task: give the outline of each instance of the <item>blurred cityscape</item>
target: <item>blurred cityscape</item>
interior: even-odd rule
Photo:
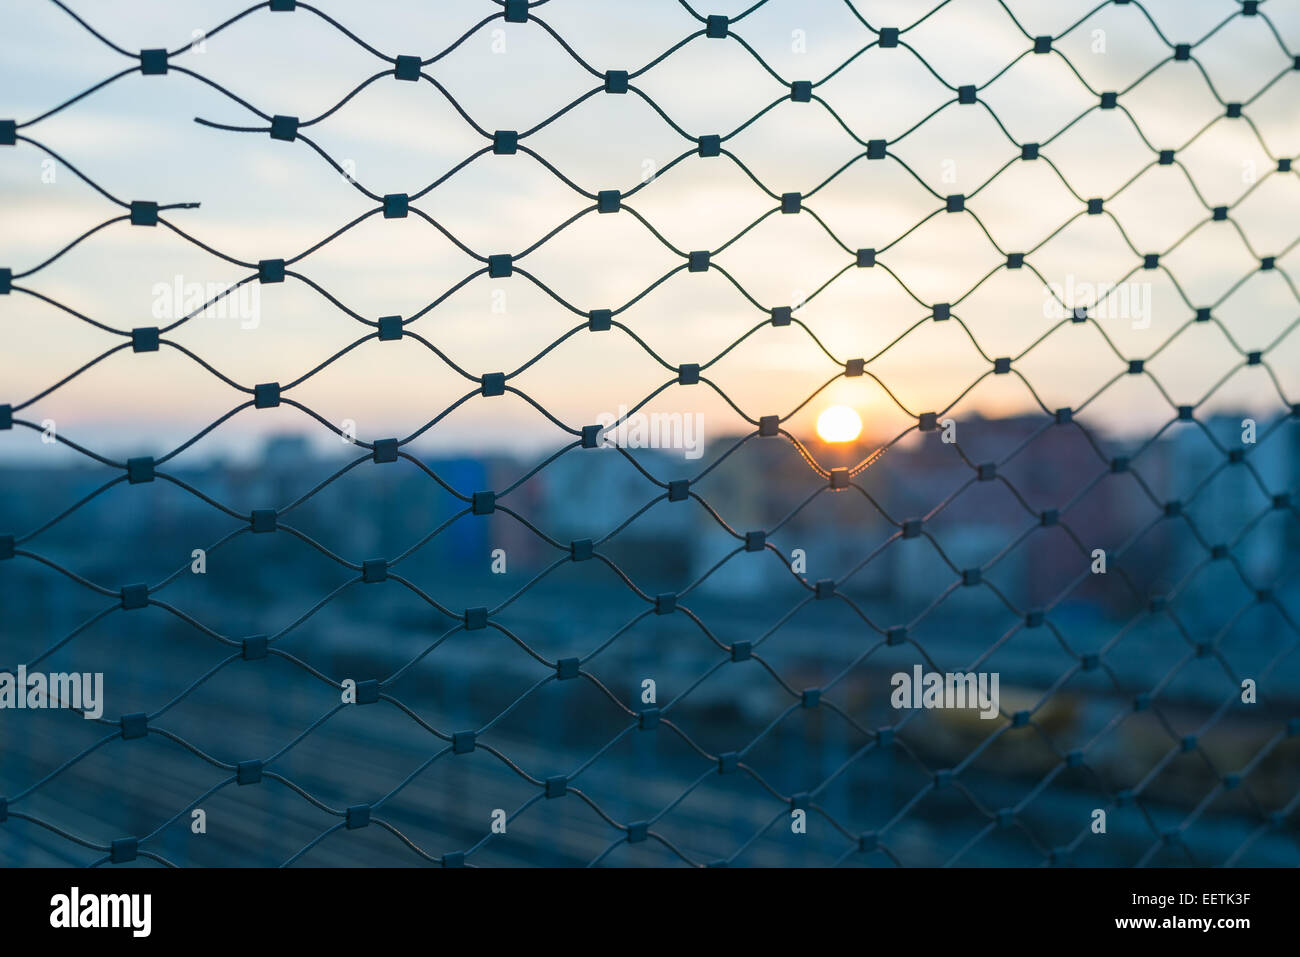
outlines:
[[[646,865],[729,860],[734,866],[797,865],[1300,864],[1300,827],[1291,813],[1300,794],[1299,524],[1293,494],[1300,482],[1300,430],[1293,419],[1257,423],[1257,443],[1242,445],[1243,415],[1174,424],[1143,445],[1044,417],[961,418],[955,445],[937,431],[910,435],[854,480],[860,488],[832,491],[786,438],[717,438],[698,461],[662,450],[570,450],[516,486],[539,462],[446,456],[415,444],[420,462],[362,463],[317,488],[364,452],[347,446],[332,460],[294,434],[269,440],[256,464],[171,462],[144,488],[120,481],[29,540],[23,538],[121,473],[96,464],[55,469],[24,462],[0,470],[0,531],[17,535],[19,555],[0,564],[0,620],[8,666],[106,673],[103,724],[58,711],[0,712],[0,793],[11,801],[0,853],[5,866],[87,863],[103,855],[13,815],[24,812],[96,844],[134,835],[174,864],[281,864],[339,821],[325,810],[376,802],[407,781],[376,813],[406,838],[379,827],[334,832],[297,860],[303,865],[412,864],[458,850],[473,864],[589,864]],[[974,712],[894,711],[888,676],[914,667],[1000,673],[1003,719],[982,722]],[[283,656],[241,661],[237,641],[256,634],[331,681],[380,679],[385,697],[373,706],[337,710],[339,690]],[[143,581],[161,605],[126,612],[58,569],[112,590]],[[480,748],[424,764],[447,745],[419,723],[447,732],[476,729]],[[564,774],[582,794],[546,801],[509,763],[538,781]],[[111,737],[121,714],[148,712],[154,733],[139,741]],[[261,784],[213,789],[249,758],[268,762]],[[278,508],[278,530],[261,535],[213,503],[245,516],[256,508]],[[812,448],[824,465],[854,465],[874,445]],[[636,729],[648,678],[664,720],[652,733]],[[668,841],[626,844],[616,822],[643,820]],[[807,834],[791,834],[789,795],[812,793]],[[572,655],[598,681],[559,681],[548,663]],[[478,517],[443,484],[464,495],[496,489],[498,510]],[[465,630],[456,616],[481,605],[503,629]],[[649,477],[692,480],[687,501],[669,501]],[[353,563],[387,559],[389,580],[367,584]],[[570,562],[570,541],[592,539],[598,561]],[[750,769],[719,775],[716,755],[730,750]],[[677,613],[655,615],[654,595],[676,594]],[[807,583],[835,580],[833,600],[818,601]],[[1108,810],[1107,834],[1089,832],[1093,808]],[[751,641],[755,657],[733,663],[728,648]],[[766,531],[764,551],[744,550],[750,530]],[[495,809],[511,816],[506,834],[490,832]],[[1257,681],[1257,703],[1241,703],[1242,680]],[[820,708],[801,707],[805,688],[822,689]],[[963,569],[982,569],[978,587],[961,587]],[[192,833],[193,807],[205,810],[206,833]],[[876,729],[898,725],[891,743],[877,741]],[[1014,728],[1008,717],[1024,709],[1033,722]]]

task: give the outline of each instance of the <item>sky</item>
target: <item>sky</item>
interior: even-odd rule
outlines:
[[[1237,17],[1194,48],[1196,62],[1166,62],[1170,43],[1199,41],[1237,6],[1223,1],[1145,3],[1158,31],[1134,4],[1101,9],[1053,45],[1063,54],[1034,55],[1007,10],[1033,35],[1058,35],[1087,15],[1092,4],[953,0],[901,36],[910,48],[860,50],[874,39],[843,0],[772,0],[734,25],[734,37],[680,42],[701,27],[680,2],[620,4],[551,0],[533,11],[595,70],[637,69],[673,51],[632,82],[687,134],[729,133],[773,106],[724,145],[741,160],[688,156],[626,200],[636,214],[584,215],[518,263],[579,310],[621,307],[681,263],[646,224],[679,250],[717,249],[779,204],[758,187],[805,194],[802,214],[772,214],[714,258],[762,306],[795,305],[854,261],[827,230],[851,249],[890,246],[874,268],[850,268],[794,313],[837,360],[871,356],[916,327],[867,367],[908,410],[1005,415],[1039,408],[1020,376],[982,376],[993,357],[1016,356],[1055,327],[1042,281],[1028,270],[1000,270],[953,310],[963,323],[926,321],[930,304],[955,301],[1017,250],[1062,291],[1118,280],[1155,251],[1162,267],[1133,275],[1151,321],[1123,314],[1057,329],[1014,365],[1048,408],[1079,405],[1138,357],[1146,370],[1110,386],[1086,411],[1098,429],[1139,434],[1173,417],[1170,403],[1272,415],[1300,394],[1300,299],[1288,276],[1300,277],[1300,174],[1275,172],[1278,158],[1300,154],[1300,71],[1283,72],[1300,46],[1300,4],[1263,3],[1271,21]],[[177,72],[128,76],[23,130],[120,199],[201,204],[162,215],[198,240],[242,261],[295,256],[376,206],[306,144],[196,124],[195,120],[265,128],[265,121],[196,78]],[[179,351],[115,354],[19,413],[106,454],[159,454],[188,439],[246,398]],[[317,16],[261,9],[171,61],[215,81],[266,113],[316,117],[386,65]],[[489,144],[431,82],[376,81],[308,131],[318,145],[375,194],[419,191]],[[167,323],[167,289],[238,281],[251,273],[188,244],[170,230],[113,224],[19,283],[119,330]],[[426,70],[483,130],[528,130],[601,84],[544,27],[495,19]],[[365,318],[416,313],[481,267],[427,221],[371,217],[293,267]],[[370,331],[295,279],[257,288],[259,316],[199,317],[169,336],[236,383],[291,382]],[[287,393],[365,440],[413,432],[473,387],[435,354],[412,340],[367,342]],[[480,156],[413,204],[482,256],[523,251],[591,204],[532,156]],[[410,326],[470,375],[517,370],[583,320],[525,278],[474,278]],[[597,93],[522,142],[586,191],[629,190],[694,146],[640,96]],[[25,122],[131,64],[47,0],[13,0],[0,46],[0,116]],[[0,263],[21,273],[120,211],[42,148],[0,146]],[[573,428],[643,399],[672,375],[617,329],[575,334],[510,382]],[[707,362],[766,318],[720,272],[675,274],[617,317],[668,363]],[[0,402],[23,403],[122,340],[22,293],[0,298]],[[752,418],[798,409],[838,368],[800,326],[759,329],[705,374]],[[435,56],[500,7],[487,2],[319,2],[317,6],[385,55]],[[422,438],[428,452],[546,451],[569,439],[518,395],[471,399]],[[180,46],[246,8],[241,2],[134,0],[106,7],[70,0],[68,6],[126,50]],[[251,456],[267,434],[301,430],[322,446],[340,441],[297,408],[241,411],[185,454]],[[836,381],[788,422],[797,435],[829,404],[851,405],[883,441],[912,420],[867,376]],[[702,413],[708,437],[749,430],[719,393],[702,385],[670,387],[648,409]],[[912,25],[929,5],[859,1],[856,11],[873,26]],[[75,456],[22,429],[0,442],[0,456]],[[812,190],[863,151],[843,126],[865,139],[888,139],[898,160],[858,160],[820,189]],[[753,48],[783,81],[811,79],[824,102],[798,103],[736,38]],[[1192,316],[1169,273],[1194,305],[1214,305],[1217,322],[1196,325],[1164,344]],[[1052,138],[1096,102],[1093,91],[1120,90],[1123,110],[1094,110]],[[963,107],[937,77],[980,87],[981,103]],[[1108,196],[1107,215],[1072,218],[1084,208],[1080,198]],[[1182,240],[1216,205],[1232,205],[1232,222],[1206,223]],[[1244,368],[1235,346],[1264,352],[1268,368]],[[1022,142],[1041,142],[1045,163],[1016,160]],[[1246,101],[1246,121],[1221,118],[1221,101]],[[923,183],[940,196],[966,194],[965,212],[949,213]],[[721,2],[699,12],[737,15],[749,4]],[[1174,165],[1151,165],[1164,148],[1177,149]]]

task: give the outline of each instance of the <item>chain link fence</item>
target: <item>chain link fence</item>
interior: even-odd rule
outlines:
[[[1016,52],[981,84],[944,74],[915,38],[957,12],[947,1],[893,26],[859,2],[833,5],[852,18],[855,50],[834,69],[803,79],[778,70],[746,28],[785,0],[719,15],[669,3],[681,39],[639,68],[603,68],[608,53],[565,38],[560,0],[477,2],[480,19],[432,56],[390,54],[367,40],[363,15],[284,0],[256,4],[168,50],[120,47],[112,16],[53,2],[68,24],[121,55],[121,70],[28,120],[0,120],[1,163],[29,153],[72,173],[113,213],[52,253],[26,240],[0,280],[4,340],[41,344],[38,361],[6,347],[0,444],[28,432],[85,460],[56,474],[38,457],[4,464],[0,576],[8,685],[0,779],[0,857],[10,864],[860,865],[1283,864],[1300,862],[1296,479],[1300,472],[1293,332],[1300,321],[1292,166],[1300,57],[1283,37],[1300,23],[1282,1],[1213,4],[1214,25],[1185,42],[1142,3],[1109,0],[1046,36],[1032,27],[1043,11],[1000,2],[968,15]],[[300,253],[248,260],[200,229],[206,203],[121,199],[96,174],[95,132],[57,153],[40,130],[139,76],[224,97],[245,123],[196,117],[208,135],[292,150],[332,169],[367,210]],[[222,388],[227,411],[161,454],[110,455],[90,425],[46,418],[41,405],[113,364],[143,364],[162,351]],[[411,193],[385,192],[317,135],[373,86],[408,83],[446,103],[478,140],[465,159]],[[108,302],[74,309],[75,277],[43,286],[45,271],[139,226],[222,262],[241,277],[155,326],[116,322]],[[221,84],[194,67],[195,53],[284,23],[322,25],[373,60],[373,72],[315,117],[274,113],[274,90]],[[456,248],[467,271],[422,308],[385,317],[336,293],[313,262],[364,224],[408,219]],[[221,303],[276,284],[296,287],[353,331],[331,355],[309,331],[276,357],[281,380],[246,382],[184,338]],[[299,396],[369,350],[422,349],[457,391],[410,432],[367,433]],[[529,128],[505,129],[458,101],[449,71],[528,30],[581,72],[586,91]],[[547,134],[598,99],[635,101],[680,140],[675,158],[617,189],[578,182],[548,158]],[[517,367],[477,372],[445,343],[457,297],[488,282],[537,289],[567,329]],[[540,169],[566,190],[573,214],[530,244],[501,232],[483,249],[428,210],[485,163],[497,177]],[[568,232],[606,216],[632,221],[670,257],[666,271],[610,300],[577,299],[549,279],[542,256]],[[648,208],[665,182],[725,163],[766,210],[720,246],[681,248]],[[693,129],[648,92],[687,50],[759,69],[745,80],[767,105],[725,128]],[[746,132],[797,108],[831,123],[852,158],[802,193],[765,181],[743,146]],[[797,218],[830,243],[821,285],[787,300],[769,300],[741,278],[742,239]],[[665,310],[655,297],[708,272],[748,316],[717,350],[684,363],[654,332]],[[998,79],[1038,57],[1068,69],[1080,106],[1037,142],[1022,141],[989,102]],[[1004,141],[985,180],[948,193],[942,165],[906,159],[908,145],[962,110],[992,120]],[[1140,147],[1122,186],[1100,195],[1077,190],[1063,171],[1068,131],[1096,115],[1122,115]],[[934,93],[934,108],[889,131],[845,120],[840,76],[871,60]],[[222,428],[272,409],[291,410],[350,454],[340,463],[303,439],[278,439],[259,463],[194,458]],[[659,385],[619,395],[619,414],[576,422],[549,401],[558,376],[568,411],[586,368],[563,358],[579,341],[602,369],[649,359]],[[1149,141],[1130,101],[1174,70],[1183,85],[1203,77],[1214,113],[1173,148]],[[932,211],[885,236],[873,212],[836,218],[836,189],[865,168],[899,171]],[[978,232],[981,279],[935,294],[905,252],[936,223],[960,220]],[[514,448],[457,457],[435,443],[458,411],[488,422],[507,397],[530,408],[529,441],[545,450],[527,465]],[[662,398],[715,398],[713,439],[684,456],[627,439]],[[1048,201],[998,191],[1007,178],[1032,165],[1065,190],[1067,213],[1054,228],[1016,245],[999,237],[1000,206]],[[814,438],[808,417],[836,390],[862,385],[897,431],[839,443]],[[1230,196],[1198,188],[1189,155],[1230,124],[1256,143],[1251,176]],[[1142,32],[1160,52],[1127,86],[1095,89],[1077,50],[1095,49],[1101,16],[1111,35]],[[1227,101],[1205,60],[1217,36],[1237,29],[1268,42],[1250,66],[1268,75],[1251,96]],[[1178,174],[1188,229],[1153,252],[1129,238],[1161,174]],[[1034,279],[1017,349],[973,307],[980,290],[1023,276]],[[1080,298],[1050,244],[1070,226],[1098,221],[1115,228],[1072,275],[1119,267]],[[24,700],[32,674],[103,673],[103,709],[54,688]],[[746,351],[762,341],[817,355],[813,389]],[[1097,409],[1137,380],[1147,387],[1141,429],[1117,430]],[[55,315],[95,329],[99,349],[80,366],[59,345]],[[943,675],[981,675],[984,708],[943,708]],[[863,275],[900,298],[868,296],[827,317],[816,304]],[[926,356],[960,354],[970,375],[918,388]],[[1057,397],[1075,350],[1096,380],[1060,405]],[[1270,188],[1264,249],[1237,213]],[[33,395],[13,395],[19,364],[35,360],[51,384]],[[1173,290],[1154,329],[1139,297],[1158,278]],[[1010,381],[1020,399],[1005,415],[971,398]],[[156,580],[123,577],[139,552],[175,568]],[[1211,344],[1162,366],[1160,359],[1210,329]],[[597,123],[566,131],[619,152]],[[693,413],[660,420],[681,446]],[[1287,97],[1278,123],[1254,119],[1272,97]],[[505,352],[517,314],[487,334]],[[370,388],[383,391],[386,367],[370,365]],[[927,674],[939,674],[939,697],[926,704]],[[1227,386],[1245,384],[1229,405],[1214,405]],[[1058,367],[1034,362],[1055,347]]]

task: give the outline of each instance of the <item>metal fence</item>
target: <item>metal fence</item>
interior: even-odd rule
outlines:
[[[13,533],[0,536],[0,582],[9,612],[3,658],[33,673],[103,637],[104,622],[145,630],[123,666],[155,698],[138,711],[89,720],[63,710],[38,734],[33,713],[7,712],[0,830],[8,863],[209,863],[195,843],[225,830],[225,863],[425,862],[449,866],[515,862],[617,864],[1297,863],[1297,653],[1294,472],[1279,481],[1256,465],[1261,449],[1290,449],[1300,408],[1277,361],[1300,319],[1300,293],[1287,269],[1300,240],[1257,252],[1234,213],[1261,185],[1297,175],[1251,120],[1254,102],[1300,69],[1264,2],[1223,3],[1223,21],[1198,39],[1178,43],[1141,2],[1106,1],[1054,36],[1034,36],[1006,3],[994,4],[1022,39],[1020,54],[986,83],[964,85],[929,66],[908,35],[949,8],[946,2],[893,28],[846,1],[862,32],[861,50],[820,80],[783,77],[746,38],[747,20],[780,0],[763,0],[732,16],[706,15],[681,0],[682,40],[640,68],[600,70],[601,50],[576,49],[548,22],[549,0],[481,0],[483,19],[435,56],[389,55],[315,5],[282,0],[255,5],[172,50],[119,47],[107,14],[81,14],[54,0],[75,24],[123,57],[122,70],[32,119],[0,121],[0,145],[46,154],[95,189],[115,214],[52,254],[40,250],[0,272],[0,321],[8,337],[35,300],[101,330],[113,345],[32,397],[0,395],[0,430],[44,432],[40,403],[102,363],[139,362],[140,354],[173,349],[238,395],[235,406],[166,454],[118,459],[97,453],[95,435],[60,430],[51,438],[101,467],[96,485],[57,514],[36,514],[6,494]],[[374,208],[295,256],[243,262],[183,225],[184,200],[124,201],[96,179],[93,149],[75,165],[40,138],[40,125],[132,74],[214,88],[251,116],[247,127],[197,120],[218,130],[284,141],[336,169]],[[236,591],[215,598],[258,622],[244,632],[169,599],[191,564],[152,584],[95,579],[67,549],[52,557],[42,539],[118,486],[136,486],[127,511],[147,521],[145,494],[169,483],[224,518],[228,530],[204,550],[210,562],[248,536],[293,540],[261,573],[286,588],[312,553],[331,562],[338,581],[300,614]],[[666,373],[650,395],[627,397],[626,421],[674,386],[715,391],[730,407],[738,433],[691,470],[605,446],[606,425],[561,420],[514,381],[575,337],[635,344]],[[247,273],[236,285],[167,325],[119,329],[42,291],[41,272],[84,243],[108,243],[129,227],[158,228]],[[299,283],[360,326],[355,340],[292,382],[239,383],[176,339],[213,302],[255,283]],[[269,91],[240,95],[187,67],[189,50],[276,17],[317,18],[375,58],[376,70],[335,106],[309,119],[268,113]],[[368,86],[427,82],[483,140],[461,164],[409,195],[358,180],[312,134]],[[287,406],[356,446],[356,456],[284,502],[228,501],[182,469],[183,454],[236,415]],[[465,277],[411,315],[368,318],[366,304],[342,302],[312,270],[312,255],[367,220],[415,217],[437,230],[472,262]],[[591,80],[590,90],[530,129],[489,130],[439,82],[442,61],[502,23],[545,33]],[[464,394],[408,435],[351,435],[294,393],[369,341],[417,343],[464,381]],[[1105,295],[1090,307],[1067,301],[1036,266],[1036,253],[1067,225],[1088,216],[1114,222],[1130,261],[1110,296],[1146,274],[1168,277],[1186,308],[1173,333],[1139,358],[1117,346]],[[496,251],[471,248],[420,206],[485,155],[528,158],[574,194],[575,214],[527,248],[502,235]],[[682,139],[682,153],[649,180],[605,190],[574,182],[529,143],[587,100],[604,95],[642,100]],[[473,373],[442,349],[433,320],[453,294],[481,276],[534,284],[579,322],[517,370]],[[377,558],[339,553],[297,525],[294,514],[345,478],[408,467],[456,503],[446,519],[407,529],[410,546]],[[569,302],[528,259],[580,219],[605,214],[635,218],[678,264],[623,302]],[[497,487],[464,487],[411,449],[460,407],[508,395],[529,403],[556,437],[551,455]],[[687,130],[641,88],[690,43],[738,46],[765,72],[772,103],[729,132]],[[993,719],[957,727],[921,709],[871,712],[889,693],[875,662],[975,673],[1006,649],[1037,637],[1033,693]],[[448,530],[488,519],[514,523],[544,552],[541,570],[503,600],[467,607],[405,569]],[[772,208],[728,243],[709,250],[678,249],[637,206],[644,193],[693,163],[732,163]],[[715,355],[675,364],[652,348],[633,308],[679,273],[718,272],[753,310],[755,324]],[[521,489],[575,457],[614,457],[647,484],[643,501],[605,534],[567,541],[530,512]],[[832,117],[858,155],[807,192],[782,192],[753,173],[731,141],[786,102]],[[842,260],[802,302],[760,302],[728,270],[727,249],[770,217],[809,217],[842,252]],[[908,56],[931,73],[944,102],[889,139],[849,126],[822,87],[859,58]],[[831,230],[820,201],[845,171],[868,163],[900,165],[934,201],[934,211],[901,235],[867,249]],[[824,354],[826,383],[787,410],[742,408],[710,372],[767,329],[787,327]],[[404,664],[382,672],[339,667],[373,640],[355,627],[328,655],[313,655],[312,623],[347,593],[380,607],[398,591],[419,597],[439,623]],[[887,274],[911,300],[905,331],[871,355],[835,355],[802,312],[847,274],[857,270]],[[898,156],[899,145],[946,111],[984,111],[1006,135],[1005,162],[976,190],[948,196]],[[1002,263],[941,303],[920,298],[891,267],[891,251],[927,222],[950,215],[973,219]],[[683,587],[657,593],[615,550],[649,509],[697,509],[731,545]],[[1063,59],[1091,104],[1041,142],[1019,142],[984,101],[984,90],[1019,61],[1037,56]],[[833,382],[872,379],[908,420],[900,433],[848,463],[789,427]],[[1126,113],[1150,155],[1125,186],[1103,197],[1078,194],[1052,160],[1057,138],[1094,111]],[[1006,250],[980,217],[981,195],[1011,167],[1035,163],[1051,168],[1078,207],[1058,229],[1027,248]],[[1041,279],[1062,311],[1018,354],[988,352],[962,304],[994,277],[1017,269]],[[1111,6],[1152,29],[1166,52],[1125,89],[1094,89],[1060,48]],[[1203,75],[1221,113],[1175,149],[1148,142],[1125,100],[1159,71],[1185,60]],[[983,372],[953,384],[943,407],[909,409],[882,364],[907,338],[936,326],[977,351]],[[1161,253],[1137,249],[1114,210],[1149,168],[1181,168],[1197,199],[1196,224]],[[1066,408],[1048,408],[1023,368],[1055,337],[1081,326],[1095,331],[1114,356],[1101,387]],[[1272,166],[1232,198],[1205,200],[1180,157],[1221,124],[1249,125]],[[1199,59],[1203,44],[1240,19],[1276,38],[1276,73],[1248,100],[1225,102]],[[1017,379],[1037,409],[1013,442],[988,459],[962,441],[962,400],[986,378]],[[1164,423],[1120,454],[1087,421],[1097,399],[1135,377],[1154,384],[1168,405]],[[883,619],[853,588],[864,572],[919,544],[938,559],[918,585],[930,597],[907,616]],[[847,507],[866,502],[883,535],[856,539],[857,553],[831,574],[810,576],[792,556],[790,528],[860,521]],[[1254,264],[1210,301],[1185,294],[1168,256],[1211,229],[1216,249],[1241,241]],[[945,516],[992,486],[1018,503],[997,550],[968,565],[942,531]],[[1227,373],[1198,381],[1199,395],[1165,390],[1150,363],[1190,329],[1218,327]],[[742,528],[733,487],[705,482],[733,466],[759,482],[777,448],[798,454],[803,484],[774,479],[785,517]],[[741,562],[777,564],[798,595],[766,625],[742,614],[750,598],[708,595],[708,583]],[[1204,410],[1225,382],[1246,370],[1265,372],[1277,393],[1246,442],[1211,427]],[[1289,293],[1274,301],[1282,331],[1255,345],[1219,318],[1224,306],[1255,273],[1276,277]],[[67,633],[32,633],[18,624],[24,600],[56,601],[57,588],[31,592],[17,568],[99,599],[99,610]],[[449,726],[429,718],[469,657],[490,674],[506,659],[528,682],[499,707],[473,689],[459,699],[467,723]],[[895,513],[872,482],[902,456],[926,454],[943,463],[945,485],[913,512]],[[1146,470],[1160,442],[1176,429],[1198,430],[1214,449],[1181,497],[1169,498]],[[1079,484],[1058,501],[1018,482],[1015,464],[1065,433],[1091,456],[1057,461]],[[1033,605],[998,579],[1010,556],[1033,541],[1074,571]],[[553,598],[557,625],[536,636],[509,614],[577,562],[611,573]],[[830,662],[829,632],[852,653],[808,687],[799,661],[784,668],[780,640],[821,605],[849,611],[849,622],[819,619],[799,633],[804,655]],[[970,592],[992,603],[1010,625],[956,620],[965,646],[926,639],[926,625]],[[204,704],[204,720],[230,730],[202,741],[172,721],[220,675],[257,692]],[[1099,488],[1134,507],[1106,540],[1099,585],[1096,529],[1075,523]],[[1109,639],[1080,643],[1069,601],[1087,588],[1106,588]],[[685,630],[658,633],[649,668],[601,667],[629,632],[673,621]],[[177,690],[148,677],[180,642],[201,640],[213,654]],[[1196,556],[1160,589],[1143,569],[1172,526]],[[350,742],[308,751],[346,713],[383,711],[403,730],[349,730]],[[687,654],[695,677],[662,682],[664,700],[642,696],[640,679],[675,654]],[[1267,581],[1241,554],[1266,523],[1284,558]],[[318,711],[299,724],[268,701],[299,681]],[[638,609],[607,632],[596,606],[618,594]],[[759,727],[715,715],[745,697],[761,699]],[[472,760],[485,776],[430,786],[433,770]],[[1188,671],[1212,667],[1209,694],[1170,693]],[[317,779],[334,759],[356,765],[338,788]],[[427,702],[409,684],[427,669],[443,677]],[[314,835],[288,854],[266,851],[297,828]],[[670,769],[645,753],[647,740],[679,750]],[[358,752],[388,747],[393,761],[368,771]],[[1241,644],[1263,634],[1270,644],[1243,669]],[[1135,646],[1130,638],[1161,627],[1176,643]],[[194,830],[195,811],[239,802]],[[1089,717],[1060,722],[1063,699]],[[528,849],[491,857],[521,833]],[[16,494],[23,464],[3,473]],[[418,807],[398,810],[403,795],[419,791]],[[1245,492],[1214,484],[1240,475]],[[593,698],[556,697],[581,685]],[[1107,840],[1127,827],[1125,850]],[[524,712],[523,730],[499,732]]]

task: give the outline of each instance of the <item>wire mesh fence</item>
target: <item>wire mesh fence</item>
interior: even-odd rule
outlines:
[[[74,451],[88,466],[57,477],[31,461],[7,465],[0,553],[6,675],[0,845],[9,864],[726,864],[1296,864],[1300,784],[1295,561],[1298,402],[1287,350],[1300,316],[1295,233],[1257,250],[1237,212],[1264,189],[1297,187],[1292,161],[1253,110],[1294,85],[1300,64],[1272,14],[1281,1],[1214,4],[1214,25],[1183,43],[1141,3],[1109,0],[1048,35],[1033,32],[1034,12],[997,2],[978,14],[1013,36],[1016,54],[981,84],[945,75],[910,41],[954,10],[944,2],[897,27],[846,1],[858,37],[851,55],[815,80],[786,76],[747,37],[747,24],[781,0],[718,16],[679,2],[680,40],[638,68],[602,68],[607,52],[570,42],[549,16],[562,3],[482,2],[480,19],[433,55],[393,55],[321,8],[292,0],[261,2],[169,49],[118,46],[114,24],[52,0],[71,23],[123,57],[120,71],[26,121],[0,120],[0,145],[51,159],[93,189],[114,213],[52,253],[30,246],[0,276],[0,321],[12,342],[37,304],[98,330],[100,350],[79,368],[51,342],[52,384],[30,396],[0,395],[0,429]],[[39,129],[134,75],[216,91],[247,124],[196,117],[213,136],[275,140],[334,170],[367,210],[300,252],[246,260],[198,228],[206,207],[184,199],[123,200],[96,176],[94,147],[55,152]],[[97,448],[95,433],[43,417],[41,403],[111,363],[137,363],[170,351],[225,390],[226,411],[164,453],[116,456]],[[41,282],[43,270],[140,226],[233,267],[241,276],[156,325],[117,324],[106,308],[75,309]],[[478,139],[464,159],[412,192],[388,192],[324,146],[316,132],[371,87],[395,82],[441,97]],[[274,113],[274,89],[231,88],[190,67],[195,52],[286,17],[322,24],[373,59],[374,69],[333,106],[310,118]],[[312,261],[369,221],[418,220],[458,249],[465,270],[421,309],[384,317],[337,294]],[[242,381],[183,340],[221,304],[273,284],[297,285],[355,328],[328,357],[309,336],[295,344],[279,381]],[[586,91],[529,128],[501,129],[461,104],[442,71],[505,29],[537,32],[584,73]],[[368,434],[300,398],[315,381],[369,349],[423,349],[457,390],[453,402],[421,410],[418,429]],[[639,101],[680,140],[678,153],[651,174],[610,188],[573,180],[542,146],[550,129],[598,97]],[[533,242],[500,233],[480,248],[428,211],[465,171],[489,161],[533,165],[565,188],[574,212]],[[450,350],[439,317],[480,280],[531,285],[570,323],[519,366],[477,372]],[[665,272],[611,300],[573,299],[532,263],[583,220],[630,218],[669,255]],[[739,51],[762,72],[763,109],[723,128],[690,129],[646,91],[684,49]],[[721,245],[692,250],[637,207],[672,177],[711,162],[739,171],[766,211]],[[853,156],[805,192],[784,191],[747,166],[742,134],[790,108],[830,117]],[[730,261],[747,235],[786,216],[812,222],[835,250],[819,286],[784,301],[752,293]],[[657,293],[710,272],[751,316],[718,351],[677,362],[653,346]],[[552,368],[578,393],[582,378],[557,361],[582,338],[616,372],[629,346],[655,366],[659,384],[597,422],[566,419],[530,385]],[[861,129],[840,116],[833,80],[872,57],[923,68],[937,105],[893,131]],[[988,103],[988,90],[1018,64],[1041,56],[1065,65],[1084,104],[1037,142],[1019,140]],[[902,157],[905,146],[957,110],[990,117],[1004,141],[988,178],[959,194]],[[1123,114],[1142,148],[1124,183],[1101,196],[1074,190],[1056,151],[1087,116]],[[288,408],[350,453],[342,463],[287,440],[259,465],[194,462],[204,442],[237,419]],[[835,218],[832,186],[872,163],[902,171],[931,209],[893,236]],[[450,457],[433,443],[462,408],[489,420],[507,395],[528,406],[545,451],[527,466],[503,455]],[[909,238],[947,216],[976,226],[982,277],[937,299],[901,265]],[[1149,141],[1127,101],[1180,64],[1204,79],[1216,112],[1175,148]],[[1160,55],[1125,87],[1094,88],[1063,48],[1091,41],[1101,12],[1159,39]],[[1022,246],[998,239],[997,184],[1034,163],[1070,194],[1066,218]],[[818,442],[799,423],[847,379],[877,388],[901,426],[869,442]],[[703,393],[721,402],[731,434],[675,457],[636,433],[660,397]],[[1047,262],[1056,236],[1094,218],[1113,226],[1120,266],[1085,302]],[[1120,213],[1156,172],[1181,173],[1191,225],[1155,253],[1135,244]],[[1228,123],[1248,129],[1264,159],[1233,195],[1202,194],[1184,157]],[[1218,33],[1241,25],[1268,39],[1267,78],[1250,96],[1226,101],[1202,60]],[[747,368],[747,348],[773,331],[817,352],[819,386],[795,395],[788,375],[736,400],[726,374],[769,376]],[[1032,276],[1044,302],[1014,351],[964,308],[1007,274]],[[1059,406],[1032,368],[1043,351],[1085,332],[1105,348],[1096,384]],[[888,318],[860,303],[847,325],[881,336],[828,336],[815,304],[865,274],[903,294]],[[914,403],[915,356],[890,364],[916,338],[976,353],[974,376],[946,379],[933,406]],[[1136,379],[1154,388],[1155,425],[1117,438],[1094,409]],[[1223,283],[1179,282],[1178,251],[1200,241],[1209,260],[1244,263]],[[1159,359],[1204,330],[1215,330],[1212,374],[1180,359],[1172,387]],[[1027,411],[995,419],[969,406],[981,385],[1012,381]],[[28,685],[54,666],[104,675],[102,709],[70,684]],[[1157,275],[1176,293],[1156,331],[1135,297]],[[149,581],[122,578],[133,549],[168,558],[172,573]],[[1244,412],[1214,408],[1231,381],[1252,383]],[[679,451],[692,420],[659,420]],[[1248,317],[1228,313],[1253,288]]]

